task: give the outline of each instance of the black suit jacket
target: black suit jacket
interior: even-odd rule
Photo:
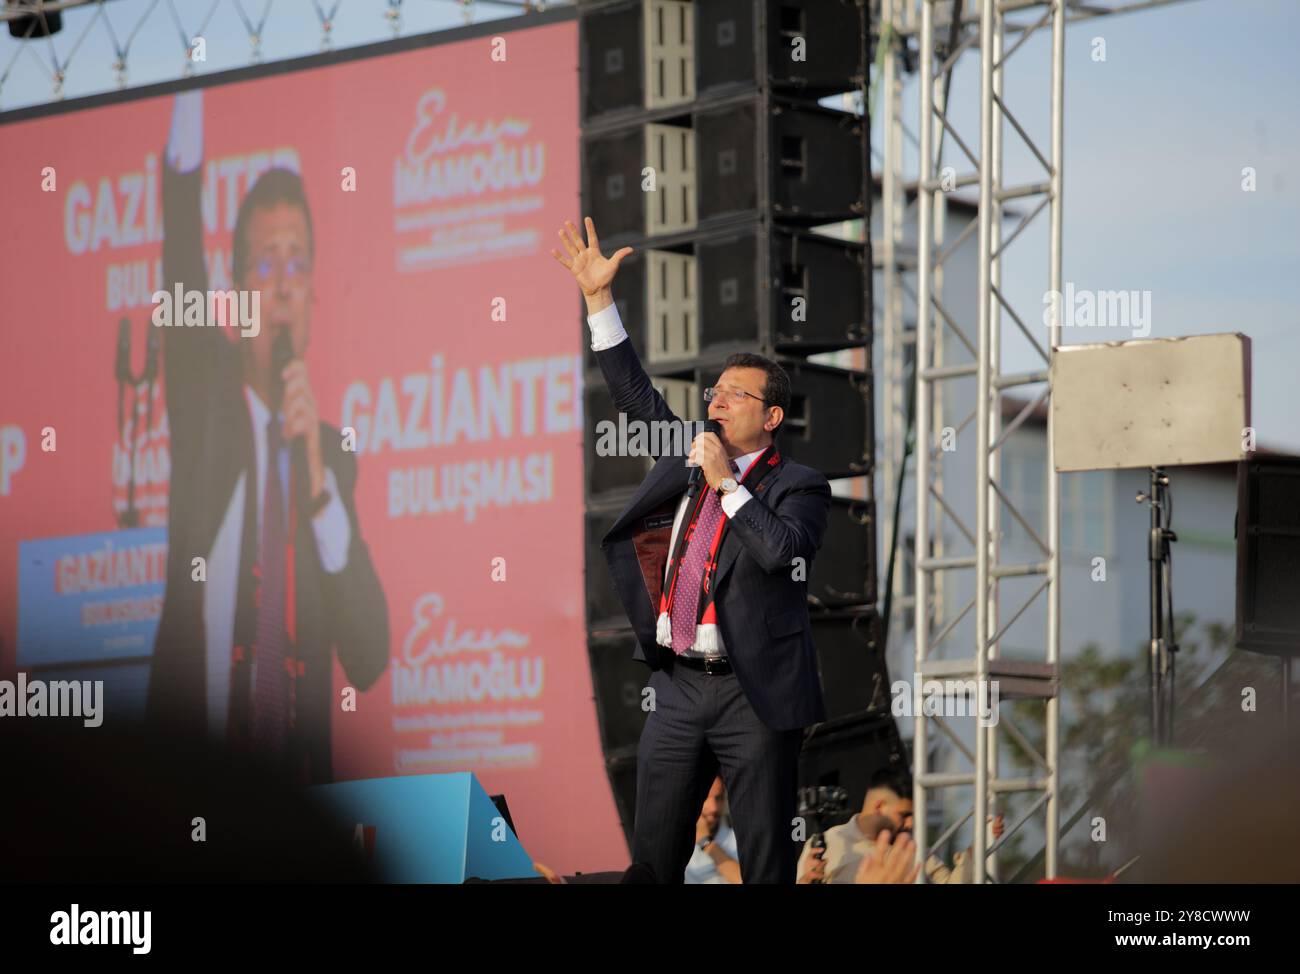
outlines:
[[[240,476],[246,474],[234,632],[235,645],[252,645],[256,626],[253,567],[257,552],[254,438],[245,398],[239,350],[217,327],[172,327],[162,329],[171,460],[166,591],[156,640],[147,701],[148,718],[171,729],[201,734],[207,731],[206,637],[203,582],[192,581],[192,558],[208,556]],[[346,567],[336,575],[324,572],[305,500],[306,484],[299,483],[294,532],[295,572],[293,587],[297,625],[295,652],[303,668],[296,685],[296,723],[288,743],[289,762],[295,770],[305,766],[311,783],[331,781],[330,718],[336,705],[332,684],[333,654],[336,650],[350,684],[360,692],[372,686],[385,669],[388,655],[388,617],[386,601],[361,532],[353,500],[357,471],[356,455],[343,450],[339,430],[321,423],[322,462],[333,471],[351,528]],[[164,228],[164,286],[207,291],[200,211],[200,170],[182,175],[165,166],[163,182]],[[246,660],[233,666],[230,711],[235,728],[247,725],[251,663]]]
[[[718,556],[715,580],[715,605],[726,651],[748,700],[760,719],[774,731],[806,727],[826,718],[807,605],[807,578],[826,529],[831,493],[825,476],[793,461],[782,453],[778,464],[731,520]],[[673,516],[687,486],[689,471],[682,456],[662,455],[602,541],[610,572],[639,643],[635,656],[657,670],[673,651],[655,643],[655,631]],[[617,409],[633,420],[679,422],[644,372],[630,340],[595,354]],[[795,558],[804,558],[803,580],[796,581]]]

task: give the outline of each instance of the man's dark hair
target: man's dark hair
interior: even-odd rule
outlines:
[[[869,789],[886,788],[890,789],[902,798],[910,799],[913,791],[912,782],[904,775],[887,768],[882,768],[874,773],[870,778]]]
[[[753,368],[763,370],[766,376],[762,393],[765,407],[778,406],[786,413],[790,409],[791,386],[788,374],[778,363],[756,353],[741,352],[730,355],[723,364],[723,371],[733,368]],[[779,431],[781,423],[772,431],[774,436]]]
[[[237,282],[243,279],[249,255],[247,239],[248,225],[255,210],[270,208],[282,203],[300,208],[304,215],[308,236],[309,255],[314,257],[314,234],[311,214],[301,177],[296,173],[284,168],[272,168],[263,173],[244,197],[238,211],[233,235],[232,254],[232,275]]]

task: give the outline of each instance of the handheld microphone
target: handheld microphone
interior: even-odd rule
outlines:
[[[119,321],[114,371],[116,380],[120,383],[131,383],[133,379],[130,364],[130,351],[131,339],[130,318],[123,316]]]
[[[691,468],[688,479],[687,495],[692,498],[697,495],[703,482],[702,467],[697,465]],[[702,432],[717,434],[721,432],[721,424],[711,419],[704,422]]]
[[[273,342],[271,367],[272,373],[270,387],[272,401],[270,405],[273,413],[279,413],[283,401],[284,385],[282,374],[294,356],[292,342],[287,329],[281,329],[277,334]]]
[[[125,435],[125,425],[124,398],[126,390],[133,380],[130,364],[130,344],[131,340],[130,319],[124,316],[119,319],[119,325],[114,368],[115,379],[118,385],[117,426],[120,435]]]
[[[273,415],[278,416],[283,404],[284,384],[282,373],[295,356],[288,329],[284,328],[277,333],[272,346],[271,407]],[[306,495],[309,489],[307,469],[306,442],[300,435],[294,439],[290,449],[290,459],[291,479],[293,495],[302,509],[309,499]]]

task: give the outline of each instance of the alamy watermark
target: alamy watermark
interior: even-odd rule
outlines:
[[[915,673],[913,681],[899,680],[891,683],[892,713],[894,717],[976,717],[981,727],[997,726],[999,718],[999,685],[997,681],[985,681],[952,679],[946,680],[922,680],[921,674]]]
[[[704,421],[666,420],[645,421],[628,419],[625,413],[620,412],[617,421],[603,420],[596,424],[596,455],[602,457],[679,456],[686,457],[696,436],[704,432]]]
[[[18,672],[16,681],[0,680],[0,717],[81,717],[86,727],[99,727],[102,723],[103,681],[45,680],[28,680],[26,672]]]
[[[1075,288],[1074,284],[1067,281],[1064,291],[1045,291],[1043,297],[1043,324],[1050,327],[1056,321],[1063,327],[1132,328],[1132,338],[1145,338],[1151,331],[1151,291],[1094,291]]]
[[[81,910],[79,904],[73,903],[68,911],[57,911],[51,914],[50,944],[55,945],[130,945],[134,954],[148,954],[151,949],[151,910],[107,911]]]
[[[155,306],[151,320],[155,327],[231,327],[240,329],[241,337],[248,338],[256,337],[260,332],[260,290],[186,290],[181,283],[176,283],[173,292],[158,290],[150,297]]]

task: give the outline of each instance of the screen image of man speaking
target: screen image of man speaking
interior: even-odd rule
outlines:
[[[315,784],[332,780],[330,728],[335,652],[351,685],[361,692],[374,684],[387,666],[389,626],[385,596],[361,532],[353,497],[357,476],[356,455],[344,449],[340,432],[320,417],[305,358],[311,327],[316,246],[307,199],[299,174],[275,167],[260,174],[240,203],[231,244],[233,287],[260,294],[260,326],[234,338],[225,327],[163,327],[163,365],[172,454],[169,502],[167,580],[147,699],[148,717],[155,726],[205,735],[294,783]],[[207,293],[209,277],[204,255],[202,215],[203,93],[195,90],[175,96],[163,172],[163,276],[166,287]],[[194,559],[203,559],[203,576],[194,578]]]
[[[661,455],[602,541],[611,576],[638,640],[637,657],[649,665],[653,702],[638,745],[633,862],[649,867],[659,882],[680,883],[692,854],[700,807],[719,773],[727,790],[743,883],[794,883],[798,845],[791,838],[796,809],[797,772],[803,729],[826,718],[807,604],[806,572],[823,541],[832,494],[825,476],[784,456],[774,442],[790,402],[790,380],[779,364],[754,353],[729,356],[715,385],[704,392],[717,432],[703,432],[692,441],[689,462],[701,472],[697,491],[690,483],[691,469],[680,456]],[[562,247],[551,254],[570,271],[585,297],[594,355],[616,406],[633,423],[680,422],[652,384],[622,326],[610,289],[628,246],[607,257],[602,255],[593,221],[585,219],[586,241],[570,221],[558,232]]]

